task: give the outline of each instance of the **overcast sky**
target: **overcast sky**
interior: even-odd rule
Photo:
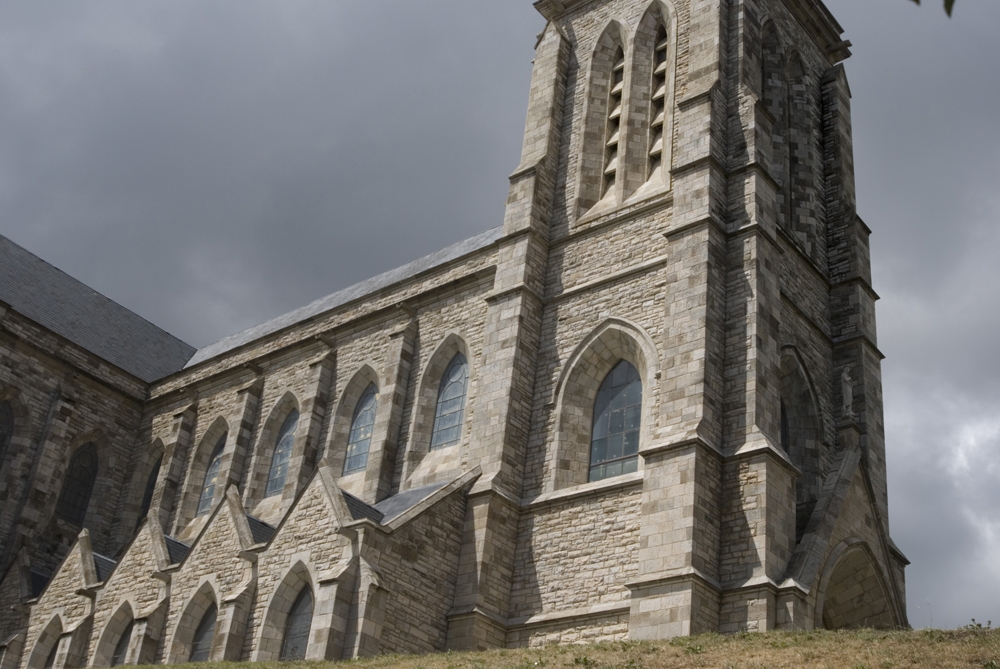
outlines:
[[[534,39],[544,25],[527,0],[296,0],[174,0],[58,2],[53,0],[6,0],[0,4],[0,233],[197,347],[501,223],[508,175],[518,163]],[[976,619],[1000,621],[1000,356],[992,344],[1000,328],[1000,224],[1000,39],[1000,1],[958,0],[955,17],[948,21],[936,0],[918,8],[906,0],[828,0],[855,49],[847,65],[852,87],[860,214],[873,230],[873,259],[884,376],[892,535],[914,564],[907,571],[910,621],[915,626],[955,627]]]

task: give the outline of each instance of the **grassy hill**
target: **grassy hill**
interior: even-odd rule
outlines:
[[[852,669],[881,669],[913,667],[1000,669],[1000,630],[972,627],[951,631],[929,630],[889,632],[866,630],[835,632],[820,631],[796,633],[739,634],[731,636],[706,635],[661,642],[625,642],[492,651],[476,653],[446,653],[422,656],[386,656],[343,663],[281,663],[281,669],[338,669],[342,667],[353,669],[557,669],[561,668],[584,669],[781,669],[785,668]],[[200,664],[198,669],[265,669],[265,665],[247,663]]]

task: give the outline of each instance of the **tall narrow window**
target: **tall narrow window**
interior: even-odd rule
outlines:
[[[2,466],[5,456],[6,451],[13,434],[13,412],[9,402],[4,401],[0,403],[0,466]]]
[[[442,378],[439,389],[431,442],[431,450],[452,446],[460,442],[469,375],[468,364],[463,354],[458,353],[451,361]]]
[[[228,433],[223,433],[216,445],[209,460],[199,499],[196,515],[199,516],[207,514],[211,509],[212,503],[217,485],[219,473],[221,466],[223,453]]]
[[[52,648],[48,654],[44,663],[43,669],[51,669],[53,668],[57,653],[60,639],[56,638]]]
[[[637,471],[638,465],[638,452],[641,416],[642,386],[638,371],[628,362],[622,359],[609,373],[599,389],[594,409],[589,480],[593,482]]]
[[[652,94],[649,151],[649,179],[662,174],[662,162],[665,142],[670,140],[664,136],[664,131],[666,114],[668,53],[668,40],[665,26],[659,25],[655,39],[653,76],[651,89]]]
[[[619,163],[619,150],[624,79],[625,60],[623,48],[619,46],[615,53],[611,76],[611,86],[609,94],[608,107],[609,112],[607,122],[602,196],[606,195],[614,189]]]
[[[354,412],[349,439],[344,469],[344,475],[364,469],[367,465],[371,439],[373,432],[378,395],[378,388],[373,382],[367,388],[361,397]]]
[[[299,411],[293,409],[284,422],[278,434],[270,468],[264,497],[269,497],[280,494],[283,490],[294,444],[295,433],[299,416]]]
[[[111,658],[110,666],[114,667],[124,664],[128,647],[133,632],[134,621],[130,621],[120,637],[117,643]]]
[[[780,400],[780,443],[781,447],[786,453],[790,453],[790,429],[787,410],[784,400]]]
[[[137,521],[137,527],[147,515],[150,507],[162,461],[162,455],[154,465],[148,477],[140,507],[140,511]]]
[[[80,527],[84,522],[98,472],[98,458],[96,449],[93,443],[87,443],[78,449],[70,461],[66,476],[56,510],[58,516]]]
[[[209,659],[210,652],[215,630],[217,615],[217,608],[213,602],[205,613],[202,618],[196,630],[192,641],[191,652],[188,662],[203,662]]]
[[[302,590],[288,615],[280,659],[282,661],[305,659],[313,615],[313,599],[311,590],[307,584]]]

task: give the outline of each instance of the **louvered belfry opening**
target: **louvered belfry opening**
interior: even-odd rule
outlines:
[[[604,180],[602,192],[603,197],[612,191],[616,183],[619,164],[619,149],[624,82],[625,62],[624,49],[619,46],[615,53],[611,76],[611,88],[609,94],[604,167]]]
[[[655,41],[654,56],[654,65],[652,83],[652,98],[649,149],[649,177],[652,178],[662,172],[662,166],[665,137],[664,133],[666,112],[668,53],[668,38],[666,28],[661,24],[658,28]]]

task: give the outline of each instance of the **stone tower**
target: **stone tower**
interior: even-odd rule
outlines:
[[[0,669],[48,669],[197,660],[341,659],[380,653],[507,647],[586,640],[652,639],[714,631],[906,626],[904,557],[889,536],[880,372],[866,226],[855,207],[849,89],[842,64],[851,46],[821,0],[539,0],[535,5],[548,22],[537,41],[523,146],[501,226],[196,351],[0,237],[0,629]]]

